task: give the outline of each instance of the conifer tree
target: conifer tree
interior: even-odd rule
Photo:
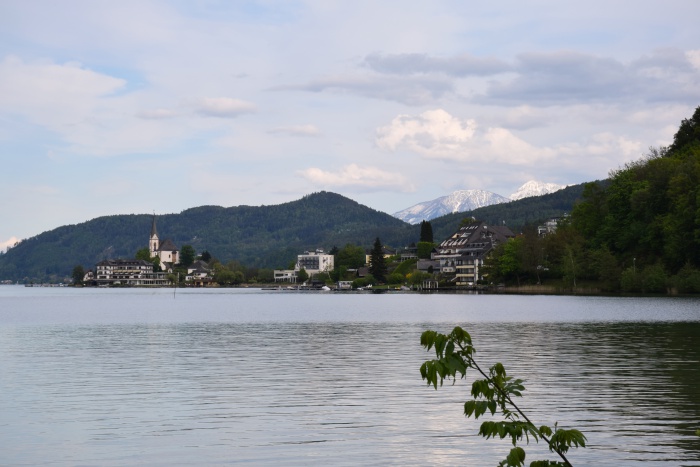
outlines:
[[[423,220],[421,223],[420,242],[426,242],[433,243],[433,232],[431,222]]]
[[[370,265],[369,270],[371,275],[379,282],[385,282],[387,268],[383,252],[383,247],[379,238],[377,237],[372,248],[370,256]]]

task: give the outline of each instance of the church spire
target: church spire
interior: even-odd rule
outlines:
[[[156,237],[158,237],[156,226],[156,217],[154,213],[152,222],[151,235],[150,233],[151,238]]]
[[[156,227],[156,217],[154,213],[153,218],[151,232],[150,236],[149,243],[150,256],[153,257],[157,255],[157,251],[160,246],[160,244]]]

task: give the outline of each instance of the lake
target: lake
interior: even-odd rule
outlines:
[[[521,405],[536,424],[555,424],[584,431],[589,447],[571,450],[568,456],[574,466],[700,466],[700,438],[693,434],[700,426],[700,298],[638,297],[529,296],[464,294],[273,292],[250,289],[89,289],[0,287],[0,464],[16,466],[231,465],[460,465],[493,466],[506,457],[511,446],[507,440],[486,440],[477,435],[482,420],[467,419],[462,412],[473,378],[434,390],[421,380],[419,366],[433,356],[420,347],[420,335],[426,328],[448,332],[457,324],[471,332],[479,361],[484,367],[501,361],[511,375],[527,380]],[[558,459],[541,445],[529,445],[526,464],[535,459]]]

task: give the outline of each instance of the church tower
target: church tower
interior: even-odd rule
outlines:
[[[156,217],[154,213],[152,224],[152,226],[149,243],[150,256],[153,257],[157,256],[159,254],[157,253],[159,246],[159,239],[156,227]]]

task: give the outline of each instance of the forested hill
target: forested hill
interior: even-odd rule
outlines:
[[[329,250],[334,246],[341,247],[349,243],[369,248],[377,236],[387,246],[398,248],[417,242],[420,236],[420,225],[412,225],[334,193],[319,192],[289,203],[267,206],[239,206],[235,207],[205,206],[188,209],[180,213],[157,216],[157,228],[161,241],[171,238],[177,246],[192,245],[199,254],[206,250],[223,262],[234,260],[251,267],[285,268],[303,251],[318,248]],[[0,280],[14,280],[55,281],[70,276],[72,268],[78,264],[89,270],[102,259],[133,258],[137,250],[148,245],[152,215],[138,214],[100,217],[84,223],[60,227],[25,240],[0,257]],[[454,232],[463,218],[470,216],[495,224],[505,223],[517,232],[524,223],[535,223],[571,211],[584,186],[576,185],[551,194],[485,207],[469,212],[448,215],[432,220],[435,241],[439,242]]]
[[[500,225],[504,223],[517,233],[524,225],[539,223],[549,218],[561,216],[566,213],[571,213],[576,202],[581,199],[585,184],[581,184],[568,187],[553,193],[540,196],[524,198],[516,201],[488,206],[465,212],[446,215],[431,221],[435,239],[443,239],[452,234],[460,223],[466,217],[473,217],[493,225]],[[606,185],[607,181],[594,182],[602,187]]]
[[[377,236],[387,245],[401,247],[417,241],[419,236],[419,226],[412,226],[385,213],[377,211],[337,194],[321,192],[306,196],[299,200],[278,205],[253,207],[249,206],[228,207],[206,206],[189,209],[180,213],[157,216],[157,228],[161,240],[172,239],[178,247],[188,244],[193,246],[198,253],[206,250],[222,261],[237,260],[248,266],[284,268],[302,251],[318,248],[341,247],[348,243],[369,247]],[[81,265],[88,270],[101,260],[111,258],[133,258],[136,251],[147,246],[151,228],[152,216],[144,214],[106,216],[76,225],[63,226],[23,241],[0,257],[0,280],[55,280],[70,276],[73,266]]]

